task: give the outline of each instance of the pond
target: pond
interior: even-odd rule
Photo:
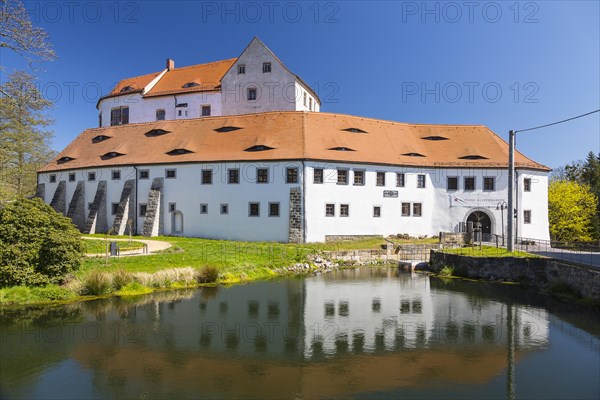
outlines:
[[[163,292],[136,298],[112,298],[60,306],[0,309],[0,398],[266,398],[289,399],[340,398],[585,398],[600,399],[600,323],[597,312],[575,304],[563,303],[516,286],[454,280],[442,280],[419,274],[402,273],[394,269],[355,269],[308,278],[258,282],[239,286]]]

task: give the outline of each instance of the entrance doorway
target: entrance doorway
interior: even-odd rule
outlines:
[[[474,227],[477,227],[479,222],[481,225],[482,233],[489,235],[492,233],[491,224],[492,226],[491,220],[487,213],[480,211],[475,211],[470,214],[467,219],[467,223],[472,222]]]

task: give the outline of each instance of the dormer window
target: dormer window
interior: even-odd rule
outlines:
[[[132,86],[128,85],[124,87],[120,90],[121,93],[133,90],[136,89]]]
[[[458,158],[460,159],[469,160],[478,160],[487,159],[489,158],[479,155],[468,155],[464,156]]]
[[[68,162],[74,160],[74,158],[68,156],[64,156],[59,159],[56,161],[60,164]]]
[[[406,153],[402,154],[403,156],[416,157],[424,157],[426,156],[419,153],[411,152],[410,153]]]
[[[354,151],[356,150],[346,147],[332,147],[334,148],[330,148],[327,150],[340,151]]]
[[[124,155],[124,154],[118,152],[112,151],[114,152],[108,152],[101,156],[101,158],[105,160],[106,159],[110,159],[118,157]]]
[[[189,82],[185,83],[182,87],[183,88],[188,88],[200,86],[200,84],[196,82]]]
[[[92,143],[96,143],[101,142],[110,138],[110,136],[104,135],[99,135],[92,138]]]
[[[173,156],[174,155],[179,155],[193,153],[193,151],[183,148],[177,148],[179,149],[175,149],[168,152],[166,154]]]
[[[274,148],[264,145],[257,145],[253,146],[244,150],[245,151],[250,152],[254,152],[270,150],[274,149]]]
[[[366,133],[368,132],[361,129],[353,127],[349,127],[351,128],[346,128],[342,130],[353,133]]]
[[[239,127],[233,126],[225,126],[218,128],[214,129],[214,131],[222,133],[225,132],[229,132],[237,130],[244,129]]]
[[[271,71],[271,62],[264,62],[262,68],[262,72],[265,73],[270,73]]]
[[[160,136],[171,132],[163,129],[157,128],[158,129],[153,129],[145,133],[145,136],[149,137],[153,137]]]
[[[422,137],[422,139],[427,140],[434,141],[438,141],[449,140],[448,138],[441,136],[425,136],[427,137]]]
[[[240,74],[245,74],[245,64],[238,64],[237,69],[237,73]]]

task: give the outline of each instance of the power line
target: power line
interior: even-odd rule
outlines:
[[[529,131],[542,128],[551,126],[559,124],[573,120],[590,115],[595,113],[600,112],[600,109],[593,111],[573,117],[563,120],[543,125],[526,129],[519,130],[515,130],[514,133],[521,132]]]

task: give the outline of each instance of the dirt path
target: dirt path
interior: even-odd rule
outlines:
[[[142,240],[137,238],[132,240],[136,242],[144,243],[147,247],[147,252],[144,251],[144,249],[124,250],[119,252],[119,256],[131,256],[150,255],[158,251],[164,250],[170,248],[172,245],[169,243],[164,241],[150,240]],[[112,238],[108,239],[95,237],[88,237],[82,236],[83,239],[88,240],[120,241],[129,241],[129,239],[116,239]],[[97,253],[93,254],[86,254],[86,256],[91,257],[105,256],[105,253]]]

